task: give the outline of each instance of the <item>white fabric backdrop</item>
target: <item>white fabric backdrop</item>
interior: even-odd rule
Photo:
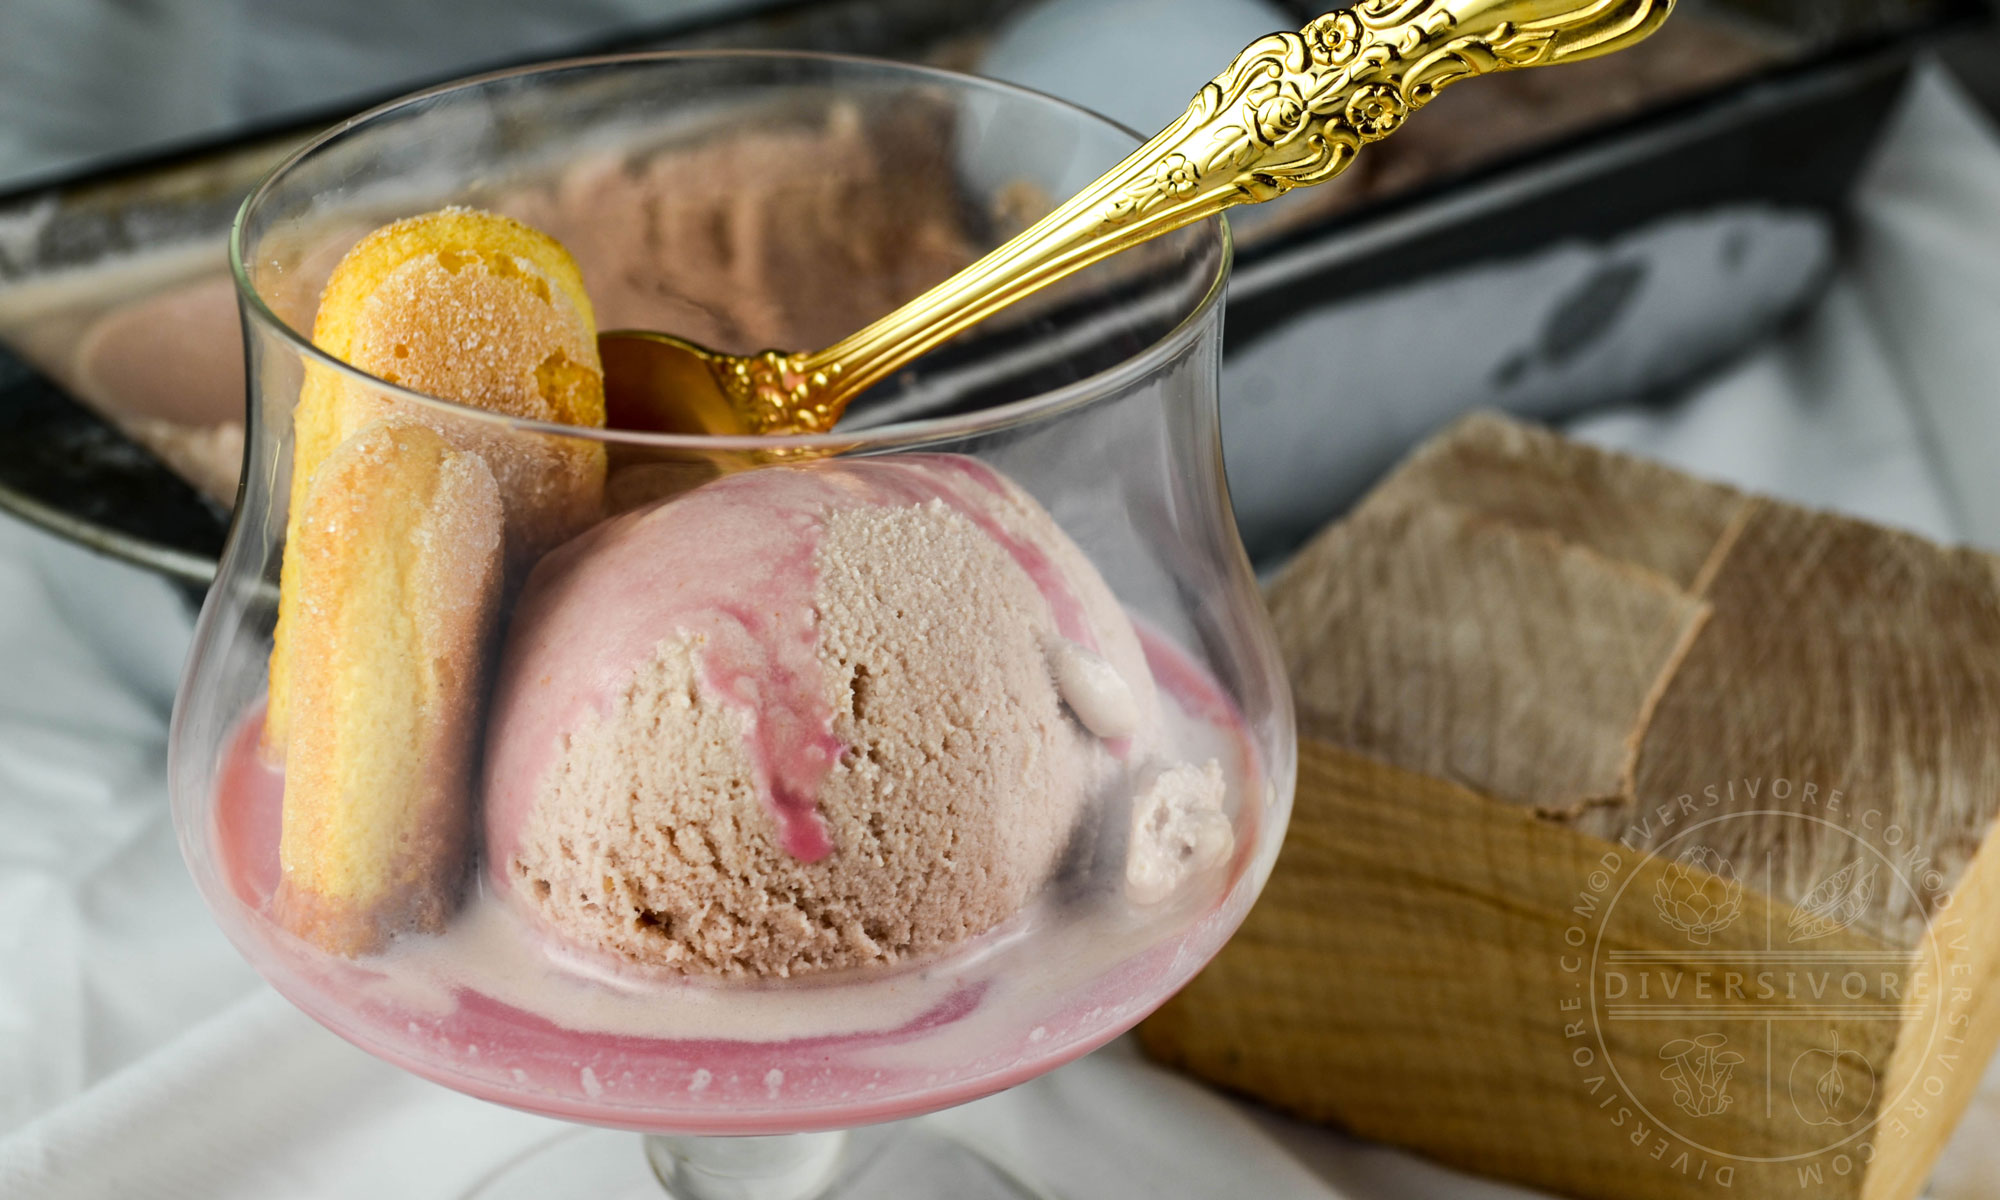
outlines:
[[[100,1197],[423,1200],[453,1196],[514,1152],[564,1127],[458,1096],[376,1062],[297,1015],[249,973],[208,920],[181,866],[169,824],[162,774],[166,717],[189,622],[177,599],[159,582],[0,519],[0,988],[0,1196],[70,1200]],[[2000,439],[2000,142],[1945,80],[1926,78],[1865,190],[1854,260],[1817,312],[1792,334],[1676,406],[1596,416],[1580,432],[1742,483],[1944,537],[2000,546],[2000,480],[1989,466]],[[1149,1067],[1119,1045],[1034,1083],[944,1117],[1035,1166],[1059,1192],[1082,1199],[1495,1200],[1524,1194],[1251,1110]],[[1932,1185],[1937,1200],[2000,1198],[2000,1073],[1994,1074]]]

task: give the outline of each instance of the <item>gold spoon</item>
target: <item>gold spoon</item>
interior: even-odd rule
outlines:
[[[821,351],[729,355],[656,331],[611,331],[599,337],[612,424],[670,432],[724,434],[811,433],[829,431],[856,394],[1012,302],[1122,250],[1241,204],[1258,203],[1342,174],[1365,145],[1390,135],[1445,87],[1480,75],[1584,59],[1624,48],[1648,37],[1669,17],[1676,0],[1364,0],[1321,17],[1298,32],[1261,37],[1198,94],[1181,117],[1118,165],[1008,243],[893,312]]]

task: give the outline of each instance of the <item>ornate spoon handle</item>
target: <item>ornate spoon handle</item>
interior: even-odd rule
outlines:
[[[1332,178],[1348,168],[1365,145],[1388,136],[1447,86],[1485,74],[1588,58],[1623,48],[1651,34],[1670,14],[1676,0],[1365,0],[1310,22],[1301,32],[1271,34],[1249,45],[1224,72],[1200,91],[1182,116],[1116,167],[1011,241],[907,305],[822,351],[792,355],[771,353],[731,388],[783,394],[798,427],[829,428],[847,398],[1019,298],[1119,251],[1240,204],[1255,203]]]

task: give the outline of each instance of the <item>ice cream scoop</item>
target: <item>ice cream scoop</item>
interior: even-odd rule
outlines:
[[[1670,16],[1675,0],[1369,0],[1322,16],[1297,33],[1273,33],[1254,42],[1196,96],[1182,116],[1120,163],[1017,237],[875,323],[817,352],[729,355],[662,332],[612,332],[601,337],[607,399],[623,423],[675,433],[809,433],[830,430],[857,393],[1013,302],[1125,249],[1240,205],[1259,202],[1339,176],[1366,145],[1388,136],[1447,86],[1479,75],[1590,58],[1624,48],[1649,36]]]
[[[488,731],[484,829],[489,876],[567,942],[635,964],[722,975],[780,976],[923,957],[992,928],[1017,912],[1050,876],[1084,813],[1156,741],[1160,707],[1136,632],[1106,584],[1045,511],[1011,481],[969,457],[922,455],[751,470],[608,522],[551,554],[531,576],[511,624]]]

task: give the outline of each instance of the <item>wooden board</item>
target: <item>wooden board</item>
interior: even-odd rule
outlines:
[[[1684,588],[1695,590],[1726,547],[1752,498],[1726,486],[1703,481],[1648,460],[1587,448],[1542,429],[1494,413],[1478,412],[1465,417],[1413,453],[1365,502],[1369,511],[1449,504],[1474,510],[1518,528],[1542,530],[1608,559],[1650,569]]]
[[[1904,854],[1887,836],[1923,848],[1930,861],[1907,866],[1916,892],[1881,887],[1863,915],[1881,935],[1906,946],[1921,936],[1939,898],[1955,886],[2000,807],[2000,593],[1992,557],[1942,549],[1916,537],[1775,502],[1760,502],[1704,593],[1718,615],[1677,670],[1647,728],[1626,803],[1588,814],[1578,825],[1597,834],[1652,845],[1667,831],[1643,828],[1642,813],[1716,785],[1737,785],[1709,814],[1764,812],[1783,829],[1765,831],[1758,820],[1729,821],[1715,848],[1733,859],[1792,834],[1771,893],[1797,904],[1820,882],[1845,869],[1876,870]],[[1756,780],[1819,780],[1843,793],[1838,812],[1826,812],[1829,796],[1751,787]],[[1802,823],[1796,818],[1818,814],[1827,824]]]
[[[1707,604],[1654,572],[1605,558],[1539,530],[1523,530],[1453,504],[1369,512],[1326,532],[1270,597],[1292,679],[1302,733],[1513,802],[1567,811],[1617,799],[1632,768],[1636,730],[1707,616]]]
[[[1140,1030],[1158,1058],[1297,1114],[1413,1148],[1459,1167],[1575,1196],[1644,1200],[1729,1194],[1899,1200],[1915,1197],[2000,1036],[2000,854],[1992,834],[2000,786],[2000,580],[1992,558],[1735,492],[1482,415],[1421,450],[1350,521],[1318,539],[1272,591],[1304,732],[1294,821],[1270,887],[1238,937],[1197,981]]]

